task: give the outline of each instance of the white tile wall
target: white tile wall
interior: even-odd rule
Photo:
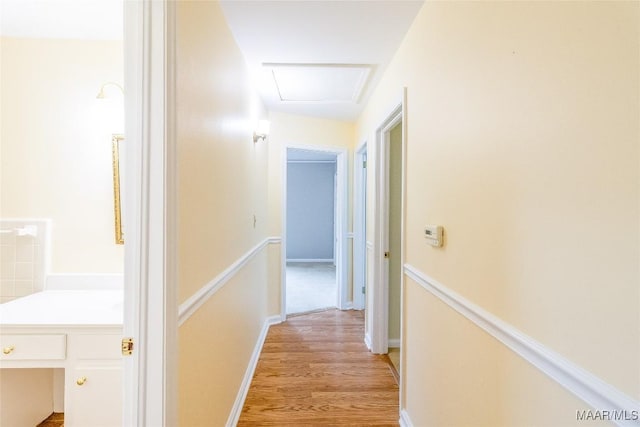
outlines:
[[[30,235],[20,236],[17,232],[5,233],[0,233],[0,303],[7,302],[19,297],[25,296],[44,289],[44,280],[48,267],[47,255],[48,251],[48,239],[50,228],[50,220],[34,219],[0,219],[0,230],[13,230],[32,225],[36,227],[37,233],[35,237]]]

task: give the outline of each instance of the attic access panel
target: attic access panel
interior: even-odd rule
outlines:
[[[270,68],[281,102],[335,102],[358,103],[371,76],[372,66],[365,64],[281,64],[267,63],[263,66]]]

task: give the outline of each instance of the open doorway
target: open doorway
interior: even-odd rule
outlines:
[[[373,235],[374,240],[370,282],[368,287],[366,320],[367,324],[365,340],[372,352],[381,354],[388,353],[390,348],[399,350],[392,352],[399,354],[396,363],[401,364],[402,299],[404,252],[404,245],[403,241],[404,229],[403,217],[404,213],[404,159],[405,153],[404,116],[405,93],[402,101],[381,123],[376,132],[375,191]]]
[[[346,296],[346,193],[347,155],[346,150],[311,146],[285,146],[284,151],[283,190],[283,269],[282,316],[333,307],[345,309],[347,305]]]
[[[337,155],[332,153],[289,148],[287,152],[287,202],[286,290],[286,314],[302,313],[325,308],[337,307],[337,290],[335,248],[336,236],[336,169]]]
[[[388,230],[388,324],[388,355],[397,372],[400,372],[400,339],[402,263],[402,180],[403,173],[402,154],[402,122],[398,122],[388,133],[388,208],[387,224]]]

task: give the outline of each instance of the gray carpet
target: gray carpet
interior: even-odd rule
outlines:
[[[287,263],[286,278],[286,310],[287,314],[299,313],[330,307],[336,307],[337,290],[336,279],[336,271],[335,266],[331,263]]]

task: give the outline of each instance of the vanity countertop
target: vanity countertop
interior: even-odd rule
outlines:
[[[0,305],[0,328],[10,326],[121,326],[123,322],[123,290],[44,290]]]

